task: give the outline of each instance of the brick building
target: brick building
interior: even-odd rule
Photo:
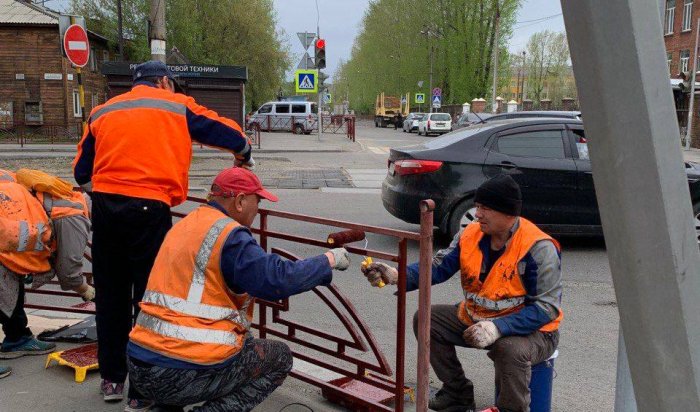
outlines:
[[[77,76],[69,61],[62,56],[59,35],[58,15],[54,12],[26,1],[14,0],[0,0],[0,128],[9,129],[25,126],[33,128],[62,128],[71,135],[78,132],[81,120]],[[109,46],[107,39],[93,32],[88,32],[92,56],[89,62],[82,70],[82,74],[85,93],[85,105],[86,115],[95,106],[105,102],[107,90],[106,81],[100,72],[102,62],[111,60],[115,54]]]
[[[687,124],[690,92],[682,87],[682,73],[692,71],[694,58],[698,59],[698,53],[693,52],[695,45],[696,33],[698,29],[697,20],[700,16],[700,0],[663,0],[663,15],[662,26],[667,56],[667,60],[681,134],[684,137]],[[696,147],[700,146],[700,117],[699,113],[700,107],[700,83],[696,83],[696,92],[694,106],[694,112],[692,138],[692,145]],[[700,61],[698,61],[698,66],[700,70]]]

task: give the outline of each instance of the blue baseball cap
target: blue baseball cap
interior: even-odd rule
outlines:
[[[152,77],[160,77],[167,76],[170,80],[176,81],[174,76],[165,63],[158,61],[147,61],[136,66],[133,73],[133,82],[143,78]]]

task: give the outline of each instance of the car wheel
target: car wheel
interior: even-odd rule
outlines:
[[[466,199],[462,201],[453,209],[449,219],[445,234],[451,239],[462,229],[476,220],[476,208],[472,199]]]
[[[304,128],[301,124],[296,124],[294,128],[294,133],[298,135],[305,133]]]
[[[695,223],[696,236],[699,246],[700,244],[700,202],[697,203],[693,205],[694,225]]]

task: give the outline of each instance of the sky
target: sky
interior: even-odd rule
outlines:
[[[352,45],[362,19],[370,0],[277,0],[273,0],[278,22],[278,27],[292,54],[294,70],[305,53],[296,33],[305,31],[316,32],[317,22],[316,1],[318,4],[320,33],[326,40],[327,73],[331,78],[341,59],[348,60]],[[522,5],[518,12],[509,48],[511,52],[517,53],[525,49],[529,37],[534,33],[547,29],[554,31],[564,31],[564,26],[560,2],[556,0],[523,0]],[[47,0],[46,5],[55,9],[62,10],[70,2],[66,0]],[[313,58],[313,48],[309,47],[310,53]]]

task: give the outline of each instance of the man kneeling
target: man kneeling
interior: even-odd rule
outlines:
[[[265,189],[253,173],[243,168],[231,168],[223,171],[215,178],[207,205],[200,206],[175,225],[166,236],[152,269],[136,323],[130,335],[128,364],[131,384],[146,399],[162,406],[162,410],[178,410],[187,405],[205,402],[197,411],[249,411],[265,399],[282,383],[292,367],[292,354],[287,345],[278,341],[253,339],[249,329],[254,307],[253,299],[279,300],[330,283],[333,269],[345,270],[349,265],[347,250],[340,248],[331,250],[322,255],[295,262],[282,260],[278,255],[268,254],[257,244],[248,228],[254,222],[261,197],[274,202],[278,198]],[[149,406],[150,402],[140,402],[139,405]]]

